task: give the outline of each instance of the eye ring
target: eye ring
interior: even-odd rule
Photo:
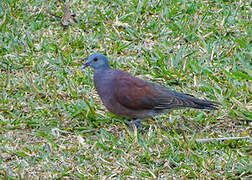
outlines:
[[[93,61],[96,62],[98,61],[98,58],[94,58]]]

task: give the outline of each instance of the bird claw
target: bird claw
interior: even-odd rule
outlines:
[[[132,132],[134,132],[134,126],[137,130],[140,129],[142,126],[142,124],[140,119],[135,119],[134,121],[133,119],[129,125],[131,133]]]

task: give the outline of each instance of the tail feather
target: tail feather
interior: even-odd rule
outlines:
[[[169,109],[187,108],[204,109],[213,110],[217,110],[220,104],[216,102],[202,99],[197,98],[192,95],[188,94],[185,94],[170,90],[166,88],[164,89],[163,90],[164,94],[161,94],[160,97],[155,99],[156,103],[155,107],[154,109],[158,111]]]
[[[183,101],[185,101],[189,102],[188,103],[188,107],[199,109],[217,110],[219,105],[220,105],[219,103],[212,101],[199,99],[191,95],[185,94],[185,98],[184,96]],[[185,103],[187,104],[186,102]]]
[[[220,105],[219,103],[212,101],[204,100],[196,99],[198,100],[194,101],[195,105],[193,108],[201,109],[216,110],[217,110],[219,105]]]

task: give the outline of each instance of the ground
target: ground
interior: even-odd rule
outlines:
[[[203,1],[185,0],[153,0],[69,1],[69,13],[61,0],[7,0],[0,2],[0,179],[135,179],[173,179],[252,179],[252,154],[251,137],[252,129],[251,98],[252,90],[251,39],[252,35],[251,22],[251,2],[239,0],[230,1],[220,0]],[[104,53],[109,59],[112,66],[127,71],[136,76],[161,84],[177,91],[218,102],[222,105],[217,111],[210,111],[187,109],[173,111],[145,121],[143,131],[131,133],[128,126],[129,120],[118,117],[108,112],[102,104],[94,88],[91,69],[79,70],[81,66],[90,54],[96,52]],[[247,136],[251,139],[198,143],[195,139]]]

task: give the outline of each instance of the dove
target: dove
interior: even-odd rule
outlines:
[[[205,100],[197,98],[192,95],[180,93],[172,90],[166,87],[134,76],[124,71],[118,69],[114,69],[110,67],[109,62],[106,56],[100,53],[95,53],[90,55],[85,63],[80,69],[83,69],[89,66],[94,69],[94,74],[93,78],[95,87],[98,94],[107,110],[116,115],[127,118],[132,120],[130,124],[131,131],[136,125],[136,129],[137,128],[141,127],[141,121],[148,118],[151,118],[161,113],[169,112],[170,110],[182,108],[189,108],[213,110],[217,110],[219,103],[213,101]]]

